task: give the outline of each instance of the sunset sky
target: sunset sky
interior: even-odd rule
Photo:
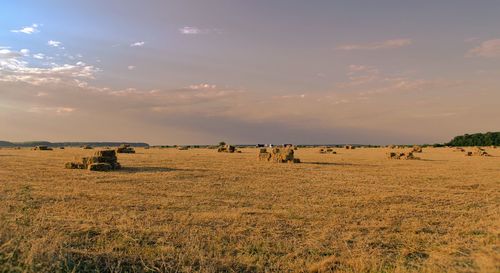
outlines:
[[[84,0],[19,1],[0,1],[0,140],[19,141],[43,140],[54,141],[141,141],[153,144],[208,144],[224,140],[231,143],[361,143],[372,144],[444,142],[459,134],[500,130],[500,1],[440,0],[431,1],[377,0],[319,0],[315,1],[279,0],[166,0],[162,1]]]

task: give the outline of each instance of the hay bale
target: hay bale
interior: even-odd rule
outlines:
[[[107,163],[93,163],[89,165],[88,166],[88,170],[93,171],[111,171],[113,169],[111,165]]]
[[[105,157],[112,158],[116,159],[116,151],[114,150],[99,150],[94,153],[95,156],[100,157]]]
[[[338,153],[331,148],[325,148],[327,149],[321,148],[319,152],[321,154],[336,154]]]
[[[387,158],[390,159],[400,159],[400,154],[395,152],[390,152],[388,153],[387,154]]]
[[[287,147],[273,147],[269,153],[266,148],[261,148],[259,152],[258,159],[261,161],[267,161],[279,163],[300,163],[300,159],[294,158],[294,149],[291,145]]]
[[[423,151],[422,147],[420,146],[415,145],[414,147],[413,145],[412,152],[417,153],[422,153]]]
[[[33,150],[48,151],[54,150],[53,149],[47,146],[43,145],[40,145],[35,147],[34,146]]]
[[[272,149],[271,154],[271,161],[279,163],[295,163],[294,160],[294,150],[290,147],[280,148],[282,147],[276,147]]]
[[[94,148],[88,145],[84,145],[83,147],[82,145],[82,149],[92,149]]]
[[[403,153],[404,154],[403,159],[408,160],[420,160],[420,158],[415,156],[414,156],[413,152],[409,152],[405,154]]]
[[[68,162],[65,164],[65,168],[68,169],[86,169],[86,167],[83,163],[75,162]]]
[[[70,162],[66,163],[65,167],[69,169],[83,169],[94,170],[98,171],[117,170],[121,168],[121,165],[118,163],[115,150],[100,150],[95,152],[93,156],[87,157],[83,157],[80,162]]]
[[[135,152],[134,148],[130,147],[131,146],[127,144],[123,144],[119,146],[116,150],[117,153],[135,153]]]
[[[465,153],[465,156],[472,156],[473,154],[473,153],[469,151]]]
[[[491,155],[487,153],[483,148],[479,147],[475,147],[474,152],[473,150],[473,155],[476,156],[489,156]]]
[[[412,151],[410,152],[404,153],[406,152],[391,152],[387,153],[387,157],[388,159],[403,160],[419,160],[421,159],[415,156],[414,155]]]
[[[271,154],[266,151],[262,152],[260,152],[258,157],[259,161],[269,161],[271,158]]]
[[[236,152],[236,147],[232,145],[226,144],[222,146],[219,146],[217,150],[219,152],[233,153]]]

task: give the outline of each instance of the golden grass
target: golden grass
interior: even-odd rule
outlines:
[[[337,155],[318,154],[318,149],[299,149],[296,153],[303,164],[277,164],[257,161],[258,149],[242,149],[242,154],[223,154],[207,149],[180,151],[173,149],[137,149],[137,154],[119,154],[118,159],[124,168],[119,171],[104,173],[64,169],[64,163],[94,153],[87,150],[73,148],[41,153],[28,150],[0,150],[0,272],[325,272],[500,272],[500,151],[487,148],[492,157],[467,157],[450,149],[425,148],[420,161],[395,161],[386,159],[387,149],[337,149]]]

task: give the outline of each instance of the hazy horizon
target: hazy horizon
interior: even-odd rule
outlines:
[[[223,141],[230,143],[294,143],[299,144],[344,143],[368,144],[443,143],[461,134],[500,131],[500,2],[486,1],[445,0],[428,2],[376,1],[234,1],[226,0],[204,1],[183,0],[167,1],[60,1],[21,1],[3,2],[0,15],[0,140],[19,142],[39,139],[44,141],[97,142],[122,140],[160,144],[208,144]]]

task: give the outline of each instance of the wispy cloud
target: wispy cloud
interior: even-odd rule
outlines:
[[[129,70],[133,70],[137,67],[133,65],[132,65],[130,65],[126,68]]]
[[[211,34],[213,33],[218,34],[222,33],[221,29],[213,28],[204,29],[193,26],[185,26],[183,27],[178,29],[179,33],[183,34],[184,35],[192,35],[207,34]]]
[[[418,91],[434,87],[448,87],[458,84],[458,82],[434,79],[425,79],[412,77],[402,74],[395,75],[382,72],[376,67],[364,65],[349,65],[347,74],[348,78],[347,82],[337,84],[337,88],[353,91],[359,95],[364,96],[378,94],[403,92]]]
[[[59,114],[69,114],[75,111],[77,109],[70,107],[36,107],[36,106],[28,109],[28,112],[35,113],[45,113],[49,112]]]
[[[195,90],[210,89],[216,89],[217,87],[217,86],[212,84],[202,83],[203,84],[197,84],[191,85],[190,84],[189,89]]]
[[[145,45],[145,42],[143,41],[140,41],[130,44],[130,47],[141,47]]]
[[[493,40],[488,40],[483,42],[477,47],[470,50],[469,51],[466,55],[468,57],[474,57],[474,56],[478,57],[489,58],[500,58],[500,39],[491,39]]]
[[[60,47],[62,44],[60,41],[50,40],[46,43],[50,46],[55,47]]]
[[[42,60],[45,59],[45,55],[42,53],[36,53],[38,54],[33,54],[32,57],[36,59]]]
[[[338,50],[352,51],[353,50],[371,50],[388,49],[392,49],[399,48],[411,45],[413,40],[409,39],[393,39],[391,40],[387,40],[382,42],[378,42],[365,44],[351,44],[341,45],[336,48]]]
[[[194,35],[202,33],[202,30],[196,27],[188,26],[186,26],[179,29],[179,31],[180,33],[188,35]]]
[[[38,33],[39,31],[38,29],[39,25],[37,24],[32,24],[31,26],[27,26],[17,30],[11,30],[11,32],[16,33],[20,33],[29,34]]]

